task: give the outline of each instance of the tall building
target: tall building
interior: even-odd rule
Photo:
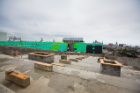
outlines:
[[[95,43],[98,43],[97,39],[96,41],[95,39]]]
[[[97,41],[96,39],[94,43],[100,44],[104,43],[102,41],[102,43]]]
[[[116,41],[116,47],[118,47],[118,43]]]
[[[7,33],[3,32],[0,32],[0,41],[7,41]]]
[[[123,47],[127,44],[119,44],[119,47]]]

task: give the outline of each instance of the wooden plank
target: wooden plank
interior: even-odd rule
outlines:
[[[54,63],[50,63],[53,65],[55,65],[65,67],[65,65]]]
[[[112,60],[100,59],[100,63],[103,64],[107,65],[116,66],[123,67],[123,65],[116,61]],[[103,62],[106,61],[117,63],[116,64],[106,63]]]
[[[45,66],[52,67],[53,65],[45,63],[39,62],[34,62],[37,64],[44,65]]]
[[[14,71],[8,74],[14,76],[23,80],[25,80],[29,78],[29,76],[19,73],[18,73]],[[7,74],[7,71],[6,72]]]

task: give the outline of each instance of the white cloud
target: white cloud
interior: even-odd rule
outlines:
[[[8,33],[8,35],[12,35],[22,37],[23,40],[29,40],[31,41],[36,40],[40,40],[41,37],[44,38],[44,41],[51,41],[54,39],[57,41],[61,41],[63,37],[71,37],[69,36],[78,37],[83,37],[86,42],[93,42],[93,40],[97,40],[101,42],[108,43],[115,43],[116,41],[119,43],[125,43],[129,45],[131,44],[134,45],[140,45],[139,41],[140,37],[139,38],[140,30],[140,10],[139,12],[140,7],[139,6],[140,2],[135,0],[60,0],[25,0],[5,0],[1,0],[0,3],[0,31],[4,31]]]

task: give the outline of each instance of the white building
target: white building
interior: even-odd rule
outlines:
[[[0,32],[0,41],[7,41],[7,33],[3,32]]]

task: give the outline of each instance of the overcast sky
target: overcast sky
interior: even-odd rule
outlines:
[[[44,41],[53,41],[54,38],[56,42],[57,41],[62,41],[63,36],[64,37],[83,37],[84,41],[88,43],[90,43],[96,40],[102,42],[106,44],[110,43],[114,43],[117,41],[120,45],[120,43],[124,43],[130,45],[140,45],[140,0],[0,0],[0,31],[3,32],[7,32],[8,36],[14,36],[21,37],[23,41],[24,40],[33,41],[39,41],[42,37]]]

